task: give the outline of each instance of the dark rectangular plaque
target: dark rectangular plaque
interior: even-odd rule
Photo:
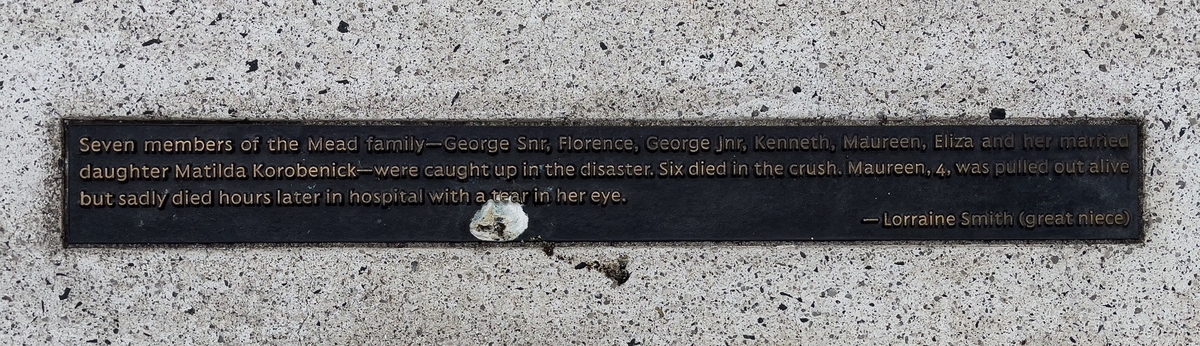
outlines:
[[[515,240],[576,241],[677,241],[1138,239],[1141,235],[1142,142],[1138,124],[1018,126],[607,126],[359,125],[286,123],[65,121],[65,243],[70,244],[308,242],[477,242],[469,227],[474,216],[492,199],[491,211],[520,205],[529,226]],[[517,214],[500,214],[502,229],[488,228],[476,231],[514,231]]]

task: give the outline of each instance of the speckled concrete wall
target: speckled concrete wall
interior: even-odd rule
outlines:
[[[1197,124],[1200,113],[1200,3],[1189,1],[844,1],[804,2],[610,1],[233,2],[0,0],[0,146],[0,344],[488,344],[1046,344],[1189,344],[1197,342],[1200,170]],[[995,106],[1020,119],[1133,117],[1145,119],[1146,231],[1144,243],[1038,242],[799,243],[782,245],[559,245],[549,257],[540,245],[430,247],[237,247],[64,248],[61,242],[59,120],[64,117],[125,117],[163,119],[732,119],[773,118],[878,121],[984,117]],[[622,286],[582,262],[616,263],[624,257],[630,277]]]

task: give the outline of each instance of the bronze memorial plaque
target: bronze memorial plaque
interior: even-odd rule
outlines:
[[[1141,239],[1142,229],[1141,191],[1144,171],[1139,126],[1136,122],[1062,125],[853,126],[658,126],[479,125],[448,123],[365,124],[106,121],[65,120],[64,125],[64,244],[404,242],[461,242],[485,240],[607,241],[1001,240],[1074,239]]]

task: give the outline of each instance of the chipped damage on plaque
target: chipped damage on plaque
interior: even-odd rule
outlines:
[[[497,242],[512,241],[521,235],[527,228],[529,219],[521,204],[513,201],[489,200],[481,209],[474,214],[469,226],[470,233],[479,240]]]

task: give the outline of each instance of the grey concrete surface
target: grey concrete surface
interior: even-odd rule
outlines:
[[[956,345],[1197,344],[1200,171],[1200,86],[1200,3],[1189,1],[686,1],[453,1],[339,2],[326,0],[241,2],[148,0],[140,2],[0,0],[0,147],[0,344],[617,344],[952,344]],[[161,119],[821,119],[845,121],[983,119],[994,106],[1016,119],[1140,118],[1146,122],[1145,242],[873,243],[562,245],[549,257],[540,245],[379,247],[235,247],[64,248],[61,239],[60,119],[118,117]],[[584,261],[612,263],[625,256],[629,280],[618,286],[596,268],[574,269]]]

